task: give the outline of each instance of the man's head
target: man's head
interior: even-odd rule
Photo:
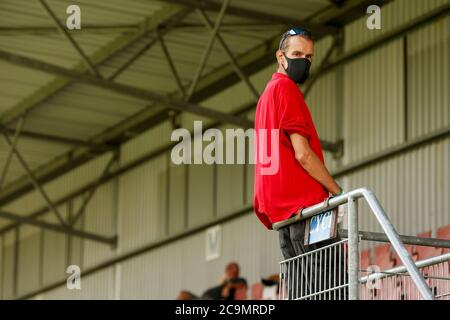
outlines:
[[[278,62],[278,72],[288,75],[291,79],[297,83],[304,83],[309,74],[309,70],[314,52],[313,42],[311,32],[306,29],[300,28],[293,28],[283,34],[280,41],[279,48],[276,53],[276,57]]]
[[[226,267],[225,272],[225,276],[227,280],[235,279],[235,278],[239,277],[239,265],[235,262],[230,262]]]

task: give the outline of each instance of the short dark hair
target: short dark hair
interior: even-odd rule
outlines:
[[[279,45],[279,50],[284,51],[287,47],[288,42],[286,40],[290,38],[292,36],[297,36],[295,35],[302,36],[309,40],[313,40],[311,31],[305,28],[299,27],[294,27],[282,34],[281,39]]]

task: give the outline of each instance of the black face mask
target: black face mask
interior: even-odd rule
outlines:
[[[311,63],[308,59],[304,58],[298,58],[292,59],[288,58],[283,52],[283,54],[288,63],[288,67],[285,70],[289,77],[296,83],[302,84],[306,81],[309,75],[309,71],[311,64]]]

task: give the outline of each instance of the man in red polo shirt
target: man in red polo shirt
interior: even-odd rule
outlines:
[[[255,146],[256,156],[254,194],[254,207],[256,215],[268,229],[272,229],[272,224],[286,219],[296,214],[301,209],[323,201],[331,195],[335,196],[343,193],[342,189],[331,176],[325,166],[320,141],[310,114],[302,93],[296,85],[303,83],[308,76],[313,54],[313,42],[309,31],[301,28],[293,28],[282,35],[279,48],[276,53],[278,64],[278,70],[272,76],[258,102],[255,118]],[[296,256],[317,247],[313,245],[307,248],[304,247],[305,220],[302,220],[279,230],[280,248],[285,259]],[[277,170],[265,170],[271,164],[258,157],[261,148],[265,150],[273,150],[270,158],[277,156]],[[267,131],[278,132],[275,136],[270,134],[260,135],[259,131]]]

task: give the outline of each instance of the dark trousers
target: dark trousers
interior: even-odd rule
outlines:
[[[331,290],[327,292],[323,291],[348,283],[347,268],[344,246],[341,244],[332,247],[314,252],[299,259],[293,259],[288,262],[284,263],[284,282],[289,289],[287,293],[289,299],[296,299],[311,295],[310,299],[347,299],[347,287],[337,290]],[[306,246],[304,244],[306,220],[302,220],[287,226],[279,230],[279,238],[280,246],[284,259],[288,259],[326,246],[341,240],[340,238],[336,238],[323,241],[319,243]],[[313,294],[320,292],[320,294],[316,295]]]

